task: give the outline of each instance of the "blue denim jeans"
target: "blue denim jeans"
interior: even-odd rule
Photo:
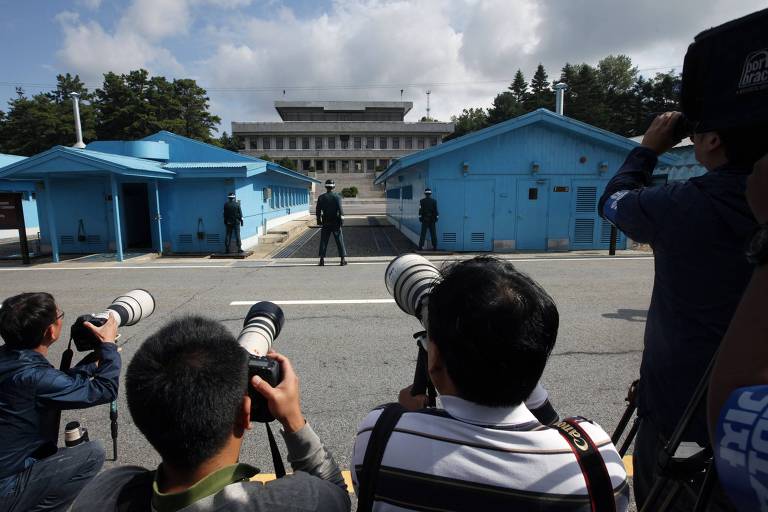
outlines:
[[[105,451],[100,441],[91,441],[69,448],[59,448],[55,454],[34,463],[23,471],[0,481],[0,512],[65,511],[83,488],[100,470],[105,459]]]

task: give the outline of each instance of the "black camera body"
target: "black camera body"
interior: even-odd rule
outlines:
[[[702,32],[695,37],[685,56],[681,89],[681,101],[683,114],[695,127],[695,132],[748,128],[765,124],[768,117],[768,29],[768,8]]]
[[[71,327],[70,334],[74,342],[76,349],[81,352],[96,350],[100,345],[100,340],[94,335],[92,331],[83,324],[88,322],[97,327],[104,325],[108,321],[108,316],[103,314],[94,315],[92,314],[86,314],[78,317]]]
[[[248,393],[251,400],[251,421],[266,423],[273,421],[275,418],[270,412],[268,408],[266,399],[249,384],[253,376],[257,376],[273,387],[277,386],[282,380],[282,376],[279,363],[277,361],[261,356],[248,355]]]

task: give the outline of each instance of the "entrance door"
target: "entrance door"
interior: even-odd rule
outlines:
[[[464,198],[464,193],[461,180],[435,180],[432,184],[433,195],[438,203],[439,220],[436,225],[438,240],[438,249],[450,251],[463,250]]]
[[[126,183],[122,185],[123,193],[123,208],[125,220],[125,240],[126,248],[131,249],[151,249],[152,247],[148,193],[148,188],[146,183]]]
[[[463,236],[464,240],[463,251],[490,251],[492,246],[493,221],[494,209],[494,182],[489,180],[483,181],[466,180],[465,184],[464,213],[465,211]]]
[[[547,237],[548,203],[548,189],[547,180],[526,180],[520,179],[517,184],[517,225],[516,248],[520,250],[545,250]]]

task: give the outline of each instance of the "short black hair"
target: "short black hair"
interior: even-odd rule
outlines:
[[[555,302],[534,280],[516,269],[512,263],[487,256],[481,256],[451,265],[441,270],[441,279],[433,286],[428,303],[428,326],[430,340],[437,344],[448,373],[461,398],[486,406],[510,406],[522,403],[534,389],[541,376],[557,336],[559,317]]]
[[[14,349],[34,349],[40,345],[47,328],[57,320],[57,306],[52,295],[45,292],[32,292],[24,293],[5,299],[0,308],[0,334],[8,347]]]
[[[730,164],[751,170],[755,163],[761,158],[768,153],[768,124],[717,131],[723,144],[728,162]]]
[[[246,392],[247,378],[247,355],[227,329],[216,321],[198,316],[186,316],[169,322],[144,342],[133,357],[126,374],[127,403],[134,422],[142,433],[165,461],[173,466],[194,469],[220,451],[231,433]]]

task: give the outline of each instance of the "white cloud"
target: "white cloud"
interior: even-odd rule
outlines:
[[[97,10],[101,6],[102,0],[77,0],[77,4],[92,10]]]
[[[613,0],[410,0],[336,0],[317,15],[291,10],[283,0],[133,0],[111,32],[93,21],[82,21],[75,13],[63,13],[58,17],[65,36],[59,59],[75,71],[124,71],[141,66],[157,73],[185,73],[209,89],[213,111],[223,118],[222,130],[230,131],[230,120],[276,119],[272,104],[286,88],[286,99],[400,99],[400,88],[404,89],[403,99],[415,102],[409,119],[416,120],[425,114],[425,89],[431,89],[432,116],[444,120],[466,107],[489,106],[494,96],[509,84],[493,80],[510,80],[519,67],[529,80],[539,61],[546,66],[550,80],[558,78],[564,62],[594,64],[605,55],[627,53],[640,68],[681,65],[686,47],[698,31],[762,7],[760,0],[648,0],[644,2],[617,2]],[[193,59],[178,63],[171,49],[194,44],[197,51]]]

